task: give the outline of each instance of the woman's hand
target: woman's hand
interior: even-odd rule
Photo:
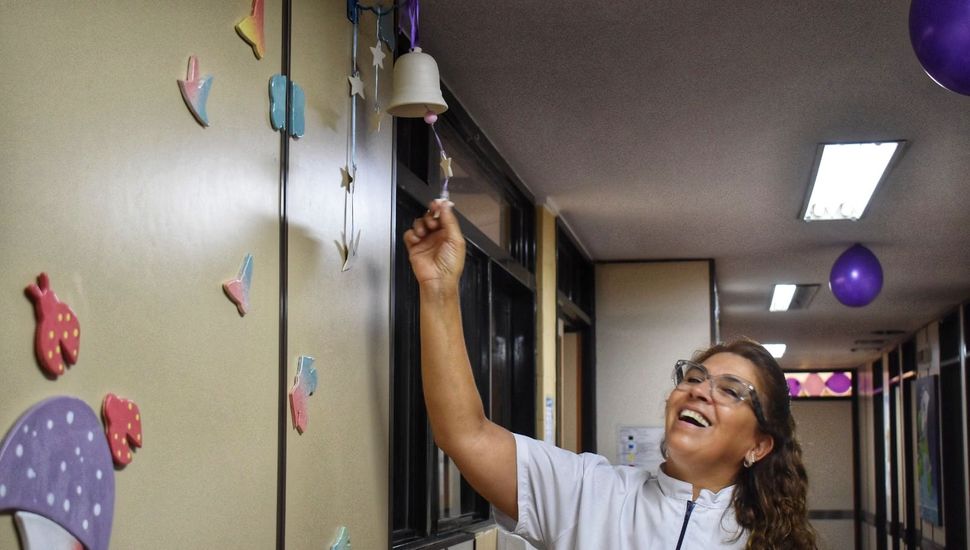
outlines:
[[[450,201],[436,200],[431,203],[429,211],[423,216],[415,220],[411,229],[404,234],[404,242],[409,254],[411,265],[420,287],[425,290],[440,291],[457,291],[459,279],[462,273],[465,257],[465,241],[461,233],[458,221],[453,212],[453,205]]]

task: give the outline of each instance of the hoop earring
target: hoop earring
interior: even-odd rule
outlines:
[[[753,459],[750,455],[746,455],[743,461],[743,464],[745,468],[750,468],[755,464],[756,460]]]

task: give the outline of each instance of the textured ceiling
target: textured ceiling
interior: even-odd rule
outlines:
[[[855,366],[874,355],[851,351],[857,339],[873,339],[872,331],[890,329],[914,331],[970,296],[970,200],[970,98],[944,90],[926,76],[913,53],[908,36],[908,2],[879,0],[837,1],[639,1],[538,3],[504,0],[465,2],[426,1],[421,12],[421,46],[437,59],[443,79],[538,200],[554,205],[594,260],[712,258],[716,261],[724,337],[746,335],[762,341],[788,343],[785,368]],[[811,166],[818,142],[905,139],[911,143],[888,180],[878,191],[864,220],[807,224],[797,219],[807,188]],[[884,291],[870,306],[854,309],[840,305],[827,288],[829,270],[840,253],[856,241],[867,245],[881,260],[885,275]],[[823,286],[808,310],[784,313],[767,312],[771,284],[778,282],[819,283]]]

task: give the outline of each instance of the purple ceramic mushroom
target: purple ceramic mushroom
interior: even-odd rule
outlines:
[[[114,471],[110,453],[102,427],[95,412],[81,400],[71,397],[54,397],[36,404],[18,419],[0,445],[0,511],[25,511],[47,518],[62,527],[89,550],[108,550],[112,525],[115,490]],[[30,547],[30,541],[25,539],[25,547]],[[29,535],[22,532],[21,536],[26,539]]]

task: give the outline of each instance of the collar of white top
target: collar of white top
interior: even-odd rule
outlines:
[[[662,469],[658,469],[657,474],[660,488],[665,497],[672,498],[685,501],[692,500],[693,494],[693,487],[690,483],[676,479],[664,473]],[[722,509],[730,506],[734,489],[733,485],[724,488],[717,492],[713,492],[706,489],[701,490],[695,503],[709,508],[715,508]]]

